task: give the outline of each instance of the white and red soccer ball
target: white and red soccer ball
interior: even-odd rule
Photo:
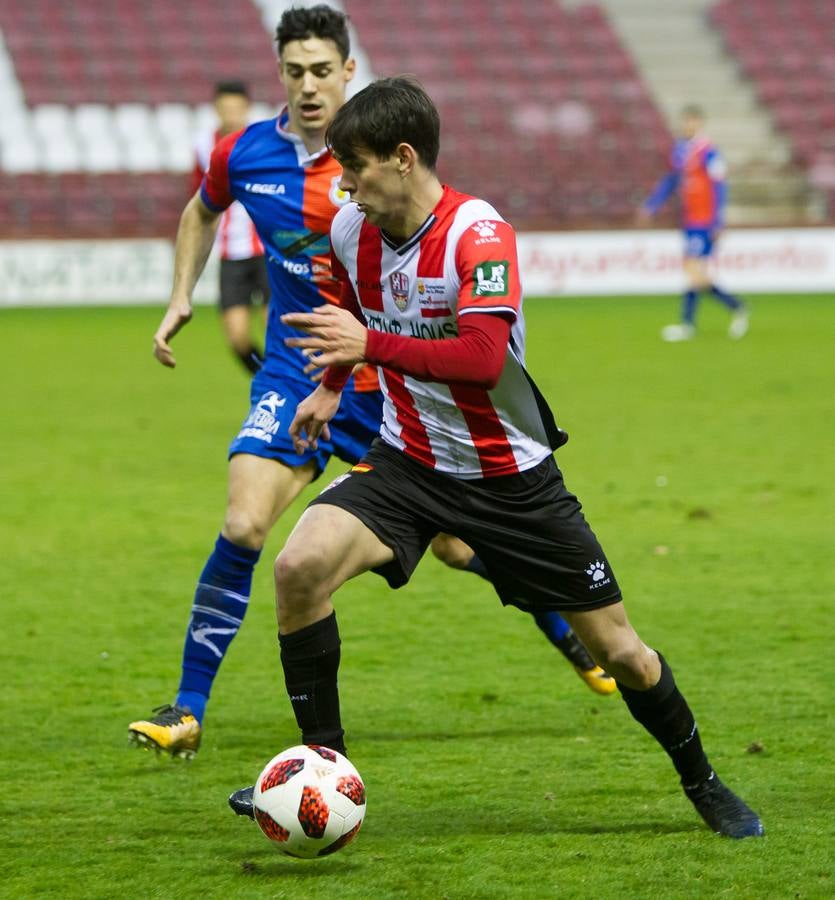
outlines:
[[[301,745],[284,750],[267,763],[256,782],[253,798],[255,818],[263,833],[283,852],[294,857],[313,858],[336,852],[354,839],[362,825],[366,808],[365,786],[357,770],[345,756],[325,747]]]

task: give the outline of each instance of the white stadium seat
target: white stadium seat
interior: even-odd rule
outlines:
[[[34,107],[32,113],[32,119],[35,132],[43,141],[55,138],[64,138],[73,132],[72,115],[69,107],[61,104],[44,104]]]
[[[40,166],[40,156],[37,142],[28,136],[18,135],[0,142],[0,159],[2,163],[2,169],[6,172],[13,174],[37,171]]]
[[[78,171],[81,167],[81,154],[77,143],[69,133],[60,138],[56,137],[41,141],[41,150],[42,166],[45,171],[54,173]]]
[[[133,172],[150,172],[159,171],[162,167],[162,157],[160,145],[156,140],[156,135],[150,135],[123,142],[122,149],[124,168]]]
[[[117,171],[123,169],[122,154],[121,148],[114,135],[103,136],[95,142],[83,144],[82,168],[91,173],[101,173]]]
[[[165,103],[157,106],[154,113],[158,134],[162,140],[171,135],[182,135],[191,136],[194,132],[195,127],[193,110],[188,104],[174,103]]]

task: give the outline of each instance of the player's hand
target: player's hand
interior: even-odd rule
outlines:
[[[304,333],[308,336],[296,338],[286,338],[284,342],[287,346],[312,351],[316,354],[315,361],[321,367],[333,365],[353,365],[364,360],[367,338],[367,329],[351,312],[331,304],[327,304],[304,313],[288,313],[281,316],[281,322]]]
[[[329,441],[330,433],[328,423],[338,411],[341,393],[332,391],[320,384],[306,399],[299,404],[289,430],[295,451],[300,455],[309,449],[317,450],[319,437]]]
[[[177,333],[192,317],[192,307],[188,301],[172,301],[153,337],[153,352],[158,361],[167,367],[174,368],[176,364],[176,360],[168,343]]]
[[[321,364],[318,359],[319,352],[308,349],[303,351],[303,355],[310,361],[304,367],[303,371],[309,378],[312,382],[317,383],[321,382],[326,367]]]
[[[643,205],[635,211],[635,222],[637,225],[644,226],[648,225],[652,220],[652,214]]]

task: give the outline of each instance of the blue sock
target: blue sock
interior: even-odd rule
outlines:
[[[690,325],[694,323],[695,314],[698,301],[698,292],[692,289],[688,289],[683,296],[681,317],[682,323]]]
[[[184,646],[181,681],[175,704],[189,707],[196,718],[202,722],[214,678],[233,638],[239,629],[248,605],[254,566],[260,557],[260,551],[236,545],[220,535],[200,577],[195,594]]]
[[[713,283],[710,287],[711,293],[722,303],[731,310],[734,311],[739,310],[744,305],[739,298],[725,291]]]
[[[564,618],[558,613],[554,611],[540,611],[531,613],[536,623],[541,630],[552,644],[558,647],[559,641],[564,638],[571,632],[571,628]]]

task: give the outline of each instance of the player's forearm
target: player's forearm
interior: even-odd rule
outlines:
[[[713,185],[715,211],[712,226],[714,230],[722,229],[724,217],[724,212],[727,202],[727,183],[723,180],[714,180]]]
[[[219,216],[206,208],[195,194],[186,206],[181,216],[176,238],[172,298],[186,299],[190,302],[194,288],[205,267],[214,242]]]
[[[678,186],[678,175],[674,172],[668,172],[658,183],[653,191],[644,204],[645,209],[652,214],[656,213]]]
[[[505,318],[497,315],[472,313],[461,317],[458,337],[444,340],[425,340],[369,330],[366,348],[366,360],[370,363],[388,368],[424,381],[465,384],[486,389],[495,388],[504,366],[511,325]]]

